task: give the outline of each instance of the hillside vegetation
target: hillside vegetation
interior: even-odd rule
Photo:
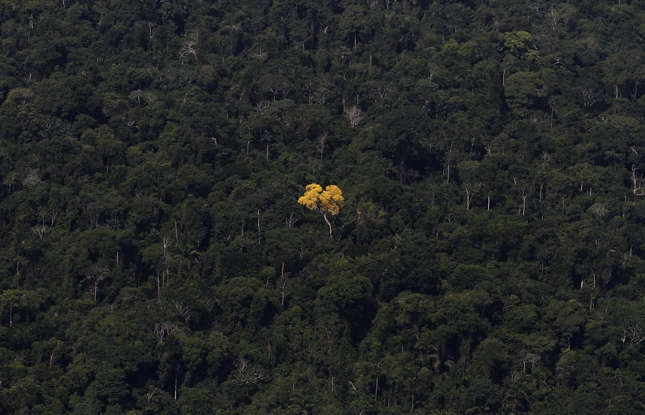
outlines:
[[[572,1],[288,0],[25,0],[0,3],[0,413],[15,414],[586,414],[633,414],[645,412],[645,162],[645,135],[645,2],[624,0]]]

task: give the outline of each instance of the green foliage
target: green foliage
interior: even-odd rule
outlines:
[[[50,0],[0,4],[0,375],[0,413],[194,414],[301,413],[643,413],[645,248],[643,135],[645,55],[642,51],[644,5],[633,1],[535,4],[524,1],[327,1],[153,2]],[[319,226],[297,202],[322,213],[334,238],[321,237]],[[336,184],[304,195],[302,183]]]

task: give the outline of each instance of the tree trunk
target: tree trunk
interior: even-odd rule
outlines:
[[[157,272],[157,294],[158,302],[161,302],[161,287],[160,274],[161,273]]]
[[[379,377],[377,374],[375,384],[375,390],[374,399],[376,402],[378,397],[379,383]]]
[[[261,210],[257,209],[257,226],[258,236],[257,241],[258,245],[261,245],[261,220],[260,211]]]
[[[281,287],[281,306],[283,306],[284,308],[285,297],[286,277],[284,272],[285,268],[285,263],[283,260],[281,267],[281,277],[280,281]]]
[[[330,221],[327,217],[326,213],[323,213],[323,217],[329,228],[329,233],[330,239],[333,239],[333,236],[332,225]]]

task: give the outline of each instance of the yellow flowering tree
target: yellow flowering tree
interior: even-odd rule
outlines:
[[[298,203],[306,207],[310,210],[319,211],[322,215],[329,228],[330,239],[332,236],[332,225],[327,215],[335,216],[339,213],[344,204],[344,198],[341,189],[335,185],[327,185],[323,191],[322,186],[316,183],[312,183],[306,186],[305,193],[298,199]]]

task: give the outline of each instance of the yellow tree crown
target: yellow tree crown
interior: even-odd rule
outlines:
[[[305,193],[298,199],[298,203],[306,207],[311,210],[318,210],[324,214],[337,215],[344,204],[344,198],[341,189],[335,185],[327,185],[323,191],[322,186],[316,183],[312,183],[306,186]]]

